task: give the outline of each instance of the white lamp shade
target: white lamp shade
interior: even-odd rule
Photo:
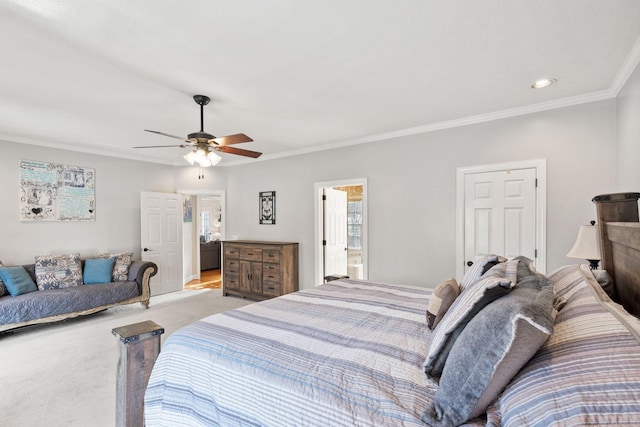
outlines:
[[[210,151],[207,156],[207,158],[210,162],[212,166],[213,166],[220,162],[222,158],[212,151]]]
[[[190,151],[189,153],[182,157],[187,161],[192,165],[193,165],[196,159],[196,156],[194,151]]]
[[[567,255],[568,257],[589,260],[600,260],[601,258],[597,235],[597,226],[587,225],[580,226],[580,227],[576,241],[574,245]]]
[[[205,158],[197,160],[198,163],[200,167],[207,167],[211,166],[211,162],[205,157]]]
[[[201,148],[191,151],[182,157],[192,165],[197,162],[200,167],[207,167],[215,165],[220,162],[222,158],[215,153],[216,152],[206,150]]]

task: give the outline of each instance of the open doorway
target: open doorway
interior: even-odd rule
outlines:
[[[220,196],[216,195],[197,195],[197,211],[199,250],[199,268],[201,279],[203,275],[211,276],[212,272],[216,277],[220,276],[221,262],[221,244],[222,232],[221,234],[222,220],[221,203]]]
[[[326,275],[345,275],[351,278],[364,280],[368,279],[367,258],[367,182],[365,178],[336,181],[316,183],[314,188],[316,212],[315,224],[316,232],[316,268],[315,272],[317,285],[323,283]]]
[[[183,197],[189,197],[192,203],[193,221],[185,224],[183,231],[183,268],[184,274],[183,279],[185,284],[195,280],[200,280],[202,273],[206,275],[217,271],[218,275],[220,270],[220,258],[221,242],[225,237],[225,219],[226,215],[225,206],[225,190],[182,190]]]

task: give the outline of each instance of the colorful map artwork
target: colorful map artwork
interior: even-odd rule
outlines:
[[[52,163],[34,161],[20,160],[20,221],[95,221],[95,169]]]

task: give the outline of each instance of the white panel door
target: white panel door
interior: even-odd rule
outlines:
[[[489,254],[503,255],[509,258],[523,255],[535,261],[536,255],[536,168],[531,168],[466,174],[464,185],[464,246],[465,268],[477,257]]]
[[[334,274],[343,275],[347,275],[348,265],[348,247],[347,192],[325,187],[324,192],[324,238],[326,242],[325,246],[324,265],[324,276]]]
[[[158,272],[151,280],[151,294],[156,295],[181,290],[183,289],[182,270],[182,195],[170,193],[141,192],[141,244],[142,248],[141,259],[156,263],[158,267]]]

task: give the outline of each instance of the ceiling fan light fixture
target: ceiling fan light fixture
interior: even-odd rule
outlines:
[[[192,165],[193,165],[196,159],[196,156],[195,151],[190,151],[189,153],[182,157],[184,158],[184,159]]]
[[[207,152],[203,149],[201,148],[197,148],[199,149],[194,150],[195,154],[195,161],[200,162],[207,159],[206,158]]]
[[[198,165],[201,167],[207,167],[212,166],[211,162],[207,159],[206,158],[203,160],[198,161]]]
[[[207,158],[210,162],[212,167],[213,166],[214,166],[221,161],[222,158],[212,151],[210,151],[207,156]]]
[[[197,162],[200,167],[207,167],[211,166],[211,162],[207,157],[207,150],[206,150],[202,148],[199,148],[194,151],[194,158],[195,162]]]

